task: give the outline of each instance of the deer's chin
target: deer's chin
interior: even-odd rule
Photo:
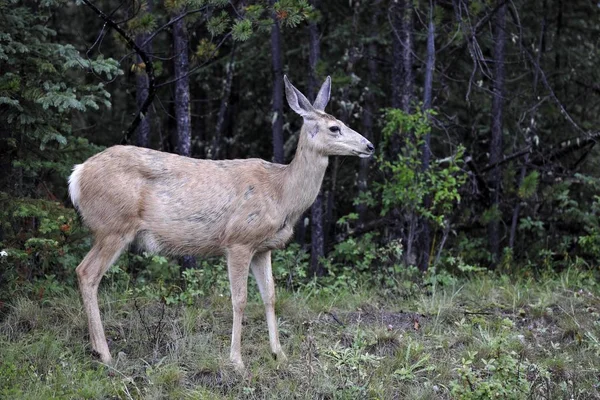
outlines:
[[[373,154],[374,153],[370,152],[357,151],[356,150],[352,152],[352,155],[358,156],[360,158],[368,158],[372,156]]]

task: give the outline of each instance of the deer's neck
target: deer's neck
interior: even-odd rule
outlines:
[[[302,213],[312,205],[318,195],[328,164],[328,157],[317,153],[308,146],[307,140],[309,140],[305,132],[301,132],[300,138],[295,157],[290,164],[286,167],[285,176],[283,182],[283,200],[290,222],[295,223]]]

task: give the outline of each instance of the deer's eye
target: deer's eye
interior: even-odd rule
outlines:
[[[337,126],[332,126],[328,128],[330,129],[329,130],[333,133],[340,133],[340,128]]]

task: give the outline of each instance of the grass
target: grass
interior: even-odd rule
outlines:
[[[277,307],[282,344],[289,359],[285,364],[271,358],[263,308],[255,289],[251,293],[245,316],[242,349],[247,371],[244,375],[236,373],[228,364],[232,308],[228,296],[217,294],[196,299],[195,305],[167,305],[149,296],[108,284],[101,288],[100,302],[115,364],[107,367],[94,360],[89,351],[86,322],[77,291],[70,288],[46,298],[19,296],[3,307],[0,322],[0,399],[160,399],[295,398],[470,399],[600,399],[600,288],[591,274],[571,270],[539,280],[482,274],[458,281],[452,287],[428,286],[410,296],[394,297],[365,289],[332,295],[330,291],[279,291]]]

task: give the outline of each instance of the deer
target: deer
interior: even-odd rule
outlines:
[[[303,118],[295,156],[288,165],[272,163],[261,159],[212,160],[196,159],[139,147],[124,145],[110,147],[74,167],[69,179],[69,194],[84,223],[90,230],[94,239],[92,247],[76,269],[83,304],[87,317],[92,352],[102,363],[110,364],[112,360],[102,324],[97,295],[102,277],[123,251],[133,242],[150,253],[178,256],[187,255],[226,256],[233,312],[231,343],[229,360],[236,370],[244,370],[241,352],[242,321],[247,299],[247,281],[250,270],[254,276],[265,308],[271,351],[277,360],[287,360],[280,343],[275,312],[275,288],[271,262],[271,251],[283,248],[292,236],[295,223],[314,201],[320,189],[331,155],[369,157],[375,152],[372,143],[337,119],[324,111],[330,99],[331,78],[327,77],[320,89],[313,104],[284,76],[286,98],[291,109]]]

